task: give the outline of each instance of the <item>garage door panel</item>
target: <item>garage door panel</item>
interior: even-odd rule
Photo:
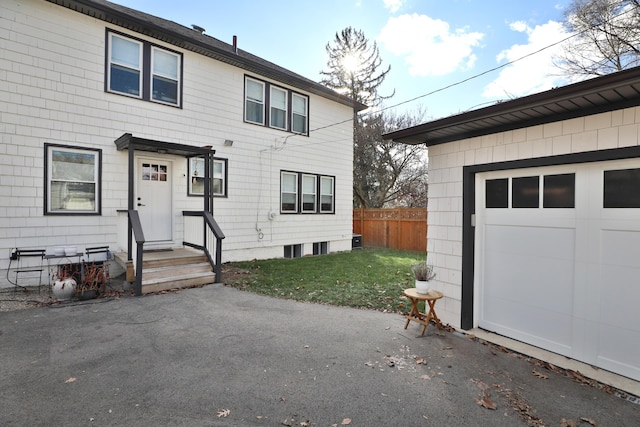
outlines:
[[[597,358],[596,365],[603,368],[640,381],[640,367],[638,363],[638,359],[640,352],[640,332],[626,328],[613,328],[602,325],[599,330],[599,354]]]
[[[498,297],[513,301],[524,300],[535,309],[561,312],[565,312],[572,310],[574,265],[575,229],[553,229],[534,227],[516,227],[486,226],[484,294],[490,297]],[[549,242],[554,242],[551,248]]]
[[[599,323],[598,364],[604,368],[613,370],[633,378],[640,378],[640,367],[638,363],[640,356],[640,232],[625,230],[601,230],[601,276],[599,282],[600,305],[599,310]]]
[[[485,305],[485,310],[488,315],[484,318],[482,327],[495,332],[565,355],[570,356],[572,352],[570,345],[571,341],[572,320],[570,316],[564,313],[542,309],[538,307],[502,298],[492,298]],[[501,313],[496,316],[492,313]]]
[[[545,348],[564,354],[570,354],[572,320],[570,315],[573,296],[573,255],[575,244],[575,231],[571,229],[503,226],[492,225],[485,227],[485,268],[481,326]],[[553,247],[549,248],[549,239],[553,239]]]
[[[478,326],[603,368],[640,381],[640,255],[640,210],[635,207],[604,207],[603,196],[605,189],[603,177],[606,170],[640,168],[640,159],[491,172],[477,175],[476,238],[476,267],[478,291]],[[511,196],[505,206],[484,207],[486,180],[509,180],[509,193],[512,188],[512,178],[563,173],[563,166],[566,172],[575,173],[575,208],[545,208],[541,202],[538,209],[513,207]],[[637,185],[627,185],[628,191],[637,192]],[[620,190],[609,186],[609,190]]]

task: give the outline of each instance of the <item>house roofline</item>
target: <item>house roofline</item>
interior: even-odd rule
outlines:
[[[205,34],[177,23],[126,7],[103,0],[47,0],[47,1],[95,18],[165,42],[196,53],[200,54],[277,81],[353,108],[356,112],[364,110],[369,107],[307,78]]]

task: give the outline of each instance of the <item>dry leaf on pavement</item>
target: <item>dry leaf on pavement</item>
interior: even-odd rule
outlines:
[[[482,399],[476,401],[476,403],[483,407],[487,409],[494,410],[498,409],[497,408],[497,404],[491,400],[488,394],[485,394],[482,398]]]
[[[225,417],[225,418],[230,414],[230,410],[228,409],[222,409],[217,411],[217,416],[220,417]]]
[[[539,372],[534,369],[533,371],[532,369],[532,374],[537,377],[541,379],[547,379],[549,378],[548,375],[544,374]]]

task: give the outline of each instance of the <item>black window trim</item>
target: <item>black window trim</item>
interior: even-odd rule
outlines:
[[[280,194],[279,201],[279,209],[281,214],[286,215],[334,215],[336,210],[336,194],[335,190],[336,186],[336,177],[332,175],[321,174],[297,171],[289,170],[280,170],[280,183],[279,190]],[[295,174],[297,178],[297,195],[296,193],[297,209],[294,211],[282,211],[282,179],[283,173]],[[303,194],[302,187],[302,176],[316,176],[316,207],[315,211],[303,211],[302,206],[302,198]],[[321,188],[321,180],[323,177],[332,179],[333,186],[332,191],[333,202],[331,211],[323,211],[321,208],[321,196],[320,192]]]
[[[102,149],[98,148],[86,147],[52,143],[44,142],[44,170],[43,177],[44,185],[43,200],[44,198],[43,213],[46,216],[102,216]],[[50,188],[49,175],[49,150],[53,148],[60,148],[79,151],[94,152],[96,156],[97,164],[96,201],[97,206],[95,211],[49,211],[49,192]]]
[[[183,95],[184,57],[183,53],[122,32],[109,28],[105,28],[105,58],[104,81],[104,91],[107,93],[145,101],[176,108],[183,109]],[[141,75],[142,81],[142,92],[139,96],[131,95],[121,92],[110,90],[109,85],[109,68],[111,63],[110,58],[110,35],[112,34],[141,43],[143,48],[142,57]],[[152,76],[152,69],[151,56],[152,48],[166,51],[174,54],[180,57],[178,84],[177,88],[178,92],[176,104],[154,99],[151,94]]]
[[[223,187],[224,194],[213,194],[213,197],[218,198],[228,198],[228,158],[214,157],[213,160],[216,161],[222,161],[224,164],[224,168]],[[191,180],[191,159],[195,157],[187,158],[187,197],[204,197],[204,193],[193,193],[191,190],[191,186],[189,181]],[[211,176],[212,181],[214,176]]]
[[[245,74],[243,82],[243,122],[254,125],[261,126],[280,131],[287,132],[297,135],[305,136],[309,136],[310,100],[309,96],[300,92],[292,90],[280,85],[258,78],[254,76]],[[247,120],[246,111],[246,104],[247,98],[246,87],[246,83],[248,79],[264,84],[263,117],[263,123]],[[287,95],[286,97],[287,107],[286,128],[271,126],[271,87],[275,87],[282,90],[286,91]],[[293,106],[292,102],[293,94],[306,99],[306,132],[302,133],[293,131]]]

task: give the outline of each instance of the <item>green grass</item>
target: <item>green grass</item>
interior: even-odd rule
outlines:
[[[408,312],[407,301],[401,298],[404,289],[414,287],[414,279],[411,270],[411,264],[425,259],[426,254],[385,249],[360,249],[347,252],[293,259],[275,259],[230,263],[225,265],[224,282],[231,286],[256,293],[294,300],[395,312]]]

